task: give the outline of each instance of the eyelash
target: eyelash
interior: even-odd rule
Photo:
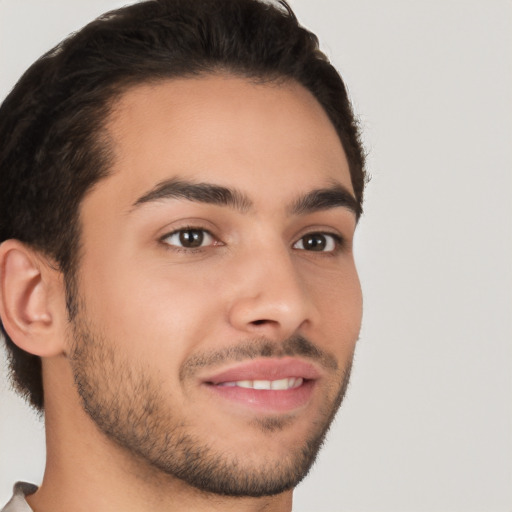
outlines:
[[[222,246],[224,244],[218,240],[216,238],[208,229],[196,226],[187,226],[175,230],[166,234],[159,239],[164,244],[171,250],[178,252],[194,253],[203,251],[208,247]],[[302,248],[298,249],[299,250],[307,252],[317,252],[327,256],[331,256],[335,255],[343,249],[344,245],[344,240],[342,236],[334,233],[322,231],[314,231],[304,234],[293,244],[292,248],[297,249],[296,245],[302,241]],[[186,233],[187,232],[199,232],[212,238],[213,242],[205,246],[201,245],[196,247],[187,247],[181,246],[167,242],[168,239],[174,236]],[[304,246],[304,241],[306,237],[313,237],[315,236],[329,237],[334,246],[332,250],[323,251],[307,250]]]
[[[293,249],[300,242],[302,242],[302,248],[299,250],[303,250],[307,252],[318,252],[326,256],[333,256],[339,253],[343,249],[344,245],[344,240],[340,235],[329,232],[315,231],[302,235],[293,245]],[[318,236],[326,238],[331,239],[332,249],[327,250],[323,251],[307,250],[304,246],[304,240],[308,237],[314,237]],[[330,244],[328,241],[326,245]]]
[[[207,229],[201,227],[195,226],[186,226],[175,230],[161,237],[161,242],[165,244],[169,249],[177,252],[181,252],[194,253],[203,251],[206,247],[224,245],[218,241],[214,235]],[[173,236],[182,234],[187,232],[199,232],[208,236],[212,239],[214,243],[209,244],[206,246],[190,247],[179,246],[165,241]]]

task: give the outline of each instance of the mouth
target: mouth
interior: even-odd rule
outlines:
[[[306,406],[310,401],[317,382],[321,376],[321,372],[312,364],[292,358],[283,358],[281,359],[262,359],[239,364],[214,375],[202,379],[202,384],[211,392],[214,397],[227,403],[232,407],[240,407],[259,413],[273,414],[288,413]]]
[[[275,390],[282,391],[299,387],[303,384],[304,380],[302,377],[291,377],[275,380],[246,380],[222,382],[218,384],[218,386],[233,387],[238,387],[247,389],[266,390]]]

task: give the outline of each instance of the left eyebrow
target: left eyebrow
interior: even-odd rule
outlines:
[[[362,213],[362,207],[352,194],[342,184],[337,184],[330,187],[313,190],[303,195],[293,202],[289,210],[291,214],[298,215],[302,215],[330,209],[334,208],[343,207],[353,212],[357,221]]]
[[[208,183],[194,183],[189,181],[173,178],[175,179],[166,180],[158,184],[152,189],[136,200],[132,207],[137,207],[143,204],[165,199],[181,199],[203,203],[230,207],[243,213],[248,211],[252,207],[252,203],[248,197],[238,190]]]

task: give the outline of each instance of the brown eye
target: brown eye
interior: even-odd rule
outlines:
[[[191,230],[184,230],[179,232],[179,238],[180,244],[184,247],[199,247],[202,245],[204,238],[204,232],[201,230],[189,229]]]
[[[214,238],[209,232],[203,229],[195,228],[184,228],[176,231],[164,237],[162,240],[169,245],[184,248],[189,248],[191,249],[214,245]]]
[[[296,249],[319,252],[333,252],[336,248],[340,241],[338,237],[334,235],[325,233],[310,233],[300,238],[293,246]]]

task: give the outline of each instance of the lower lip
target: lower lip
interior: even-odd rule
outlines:
[[[234,386],[222,386],[209,384],[205,384],[216,396],[226,400],[259,412],[272,413],[286,413],[305,406],[310,401],[314,386],[315,381],[311,380],[305,380],[299,387],[286,390],[260,390],[249,388],[245,388]]]

